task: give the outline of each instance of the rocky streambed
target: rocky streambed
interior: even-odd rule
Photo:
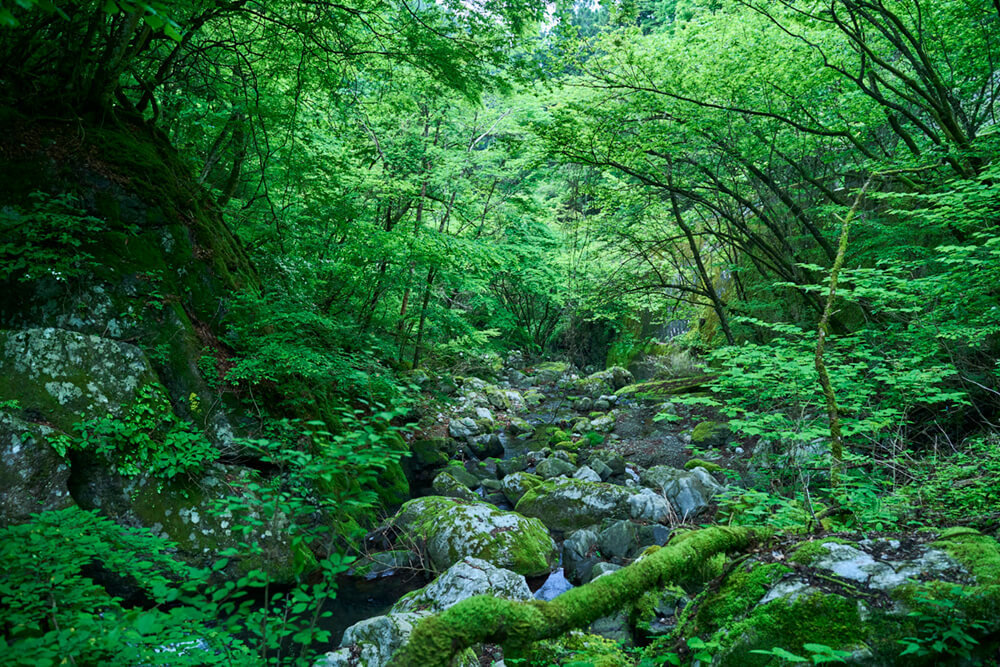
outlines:
[[[507,368],[497,382],[465,377],[440,388],[454,395],[449,411],[437,415],[435,426],[411,443],[410,475],[427,493],[407,502],[370,539],[374,551],[359,561],[352,575],[369,579],[420,572],[432,583],[401,598],[384,614],[361,621],[345,631],[339,648],[315,663],[323,666],[385,665],[406,643],[419,620],[477,595],[546,602],[649,555],[713,515],[718,494],[739,495],[740,475],[750,457],[749,446],[731,440],[728,430],[655,390],[655,385],[637,386],[627,370],[615,368],[584,376],[563,364],[550,363],[531,368]],[[713,664],[767,664],[767,659],[751,651],[803,640],[842,646],[854,662],[874,664],[899,651],[894,638],[905,636],[909,601],[928,582],[981,582],[997,574],[968,553],[998,554],[994,540],[969,532],[944,536],[928,533],[919,538],[866,540],[853,536],[785,541],[770,551],[743,557],[721,577],[724,557],[703,562],[701,580],[716,583],[653,587],[640,598],[559,641],[540,644],[541,664],[581,661],[598,665],[636,664],[627,647],[663,644],[689,651],[685,636],[713,636]],[[499,664],[503,657],[495,645],[462,652],[457,665]],[[677,415],[676,420],[654,421],[653,415],[666,412]]]

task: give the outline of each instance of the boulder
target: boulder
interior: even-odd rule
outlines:
[[[646,487],[629,498],[630,517],[636,520],[657,523],[668,520],[674,514],[670,504],[663,496]]]
[[[711,421],[706,421],[700,423],[695,426],[691,433],[691,440],[692,444],[700,448],[724,447],[728,443],[732,436],[732,432],[727,424],[722,424]]]
[[[591,482],[601,482],[602,480],[601,476],[591,468],[585,465],[579,468],[572,476],[573,478]]]
[[[50,438],[57,435],[57,431],[45,425],[30,423],[0,410],[0,526],[26,521],[32,513],[65,508],[74,504],[67,486],[70,473],[69,461],[58,453],[49,443]]]
[[[504,495],[514,506],[530,489],[535,487],[543,481],[541,477],[523,472],[518,472],[505,476],[501,482],[501,490]]]
[[[674,506],[681,517],[690,517],[707,507],[711,498],[724,489],[704,468],[696,467],[689,471],[681,470],[667,466],[656,466],[644,472],[641,476],[642,483],[665,496]]]
[[[569,475],[576,471],[576,466],[569,462],[553,456],[540,462],[536,467],[535,474],[545,479]]]
[[[638,530],[636,525],[630,521],[624,520],[615,520],[604,526],[598,535],[598,548],[601,555],[608,559],[614,559],[620,561],[633,557],[638,551]]]
[[[528,600],[533,598],[524,577],[509,570],[496,567],[486,561],[472,557],[466,557],[453,565],[427,586],[407,594],[392,606],[392,613],[415,611],[440,612],[465,599],[478,595],[486,595],[515,600]]]
[[[571,582],[580,583],[589,580],[593,567],[600,561],[596,555],[598,540],[598,534],[592,530],[582,529],[572,533],[563,543],[563,557],[562,561],[566,576]]]
[[[471,503],[435,496],[431,496],[408,501],[391,521],[398,532],[426,545],[427,556],[433,569],[440,572],[467,556],[479,558],[497,567],[502,567],[527,576],[536,576],[549,573],[558,556],[555,544],[541,521],[498,509],[484,503]]]
[[[537,600],[549,601],[570,590],[574,587],[564,574],[563,568],[559,568],[551,573],[544,583],[536,592],[534,596]]]
[[[236,579],[255,569],[263,570],[276,582],[289,583],[316,565],[315,557],[306,545],[292,540],[289,534],[290,518],[259,493],[261,480],[258,472],[247,467],[215,463],[194,480],[180,476],[168,481],[142,476],[127,479],[100,465],[86,465],[77,459],[70,484],[73,495],[83,509],[97,509],[119,524],[146,527],[154,534],[177,543],[179,556],[196,567],[209,567],[222,558],[222,552],[239,547],[243,543],[256,543],[259,549],[250,555],[232,559],[219,576]],[[228,506],[218,507],[218,499],[228,497],[233,501]]]
[[[450,469],[443,471],[436,476],[431,486],[437,495],[471,501],[477,500],[477,496],[464,484],[457,480]]]
[[[450,436],[457,439],[466,439],[472,436],[478,435],[480,431],[478,425],[474,419],[470,417],[451,420],[448,427],[448,431]]]
[[[87,418],[102,417],[109,414],[120,416],[136,403],[141,388],[157,384],[157,378],[145,354],[138,347],[115,340],[59,329],[47,328],[0,332],[0,400],[16,400],[24,413],[41,415],[49,426],[67,433],[72,432],[73,424]]]
[[[628,499],[632,494],[625,488],[610,484],[590,482],[569,478],[558,478],[542,482],[527,491],[514,508],[522,515],[539,518],[550,530],[569,531],[597,524],[606,519],[620,519],[629,517]]]
[[[315,661],[312,667],[383,667],[387,665],[392,655],[405,646],[416,625],[430,613],[426,612],[399,612],[366,619],[348,628],[345,632],[338,650],[326,654]],[[478,660],[471,649],[462,653],[456,662],[459,667],[478,667]]]

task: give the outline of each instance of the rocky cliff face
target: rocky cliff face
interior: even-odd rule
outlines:
[[[242,425],[232,398],[215,391],[203,377],[198,364],[211,363],[221,350],[216,338],[231,292],[256,285],[256,273],[206,192],[195,185],[187,169],[162,135],[142,124],[123,122],[101,128],[17,120],[0,141],[0,221],[5,235],[0,250],[6,268],[0,272],[0,453],[0,523],[21,522],[31,513],[75,504],[100,511],[123,524],[143,526],[178,543],[184,558],[203,566],[243,536],[233,533],[236,521],[212,516],[212,505],[226,493],[251,488],[258,475],[236,442]],[[281,529],[288,519],[276,512],[257,521],[269,562],[264,568],[285,579],[309,563],[312,554],[293,553]],[[156,445],[168,455],[156,462],[147,448]]]

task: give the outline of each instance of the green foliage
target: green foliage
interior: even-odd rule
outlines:
[[[845,663],[853,654],[849,651],[838,650],[822,644],[806,643],[802,647],[811,654],[809,658],[804,658],[778,646],[768,650],[752,650],[751,653],[774,656],[783,662],[792,664],[801,663],[821,664],[830,663]]]
[[[30,205],[26,208],[6,206],[0,209],[0,282],[15,281],[25,283],[48,277],[58,282],[66,283],[85,274],[95,266],[94,256],[87,249],[108,226],[104,221],[85,214],[79,207],[76,197],[68,193],[53,196],[42,192],[35,192],[30,195]]]
[[[931,526],[959,523],[971,524],[988,523],[996,509],[1000,483],[1000,461],[998,457],[999,442],[992,436],[974,438],[951,451],[944,451],[920,459],[910,458],[902,463],[912,476],[907,483],[895,489],[884,502],[894,510],[912,521]]]
[[[143,530],[123,528],[98,515],[75,508],[37,515],[30,523],[0,529],[0,565],[5,574],[0,583],[0,651],[15,665],[98,664],[168,664],[176,660],[176,654],[198,647],[201,664],[227,664],[227,652],[237,663],[247,650],[241,641],[213,625],[212,610],[176,602],[192,600],[199,586],[206,584],[206,573],[190,569],[170,555],[170,545]],[[154,604],[150,609],[128,606],[95,581],[95,567],[118,579],[119,585],[137,588]]]
[[[973,635],[983,635],[987,629],[987,621],[967,618],[962,612],[963,607],[975,593],[960,586],[953,586],[942,595],[937,595],[926,589],[922,589],[916,593],[914,601],[918,608],[908,614],[917,622],[919,634],[898,641],[905,647],[900,656],[933,657],[933,658],[952,657],[972,659],[972,655],[979,642]]]
[[[63,435],[49,440],[61,456],[69,450],[93,452],[112,462],[119,473],[128,476],[147,474],[159,479],[169,479],[182,474],[194,474],[216,459],[219,454],[211,442],[190,423],[176,416],[163,388],[155,385],[145,385],[139,389],[134,404],[125,408],[122,415],[118,417],[109,414],[105,417],[88,419],[74,425],[75,437]]]

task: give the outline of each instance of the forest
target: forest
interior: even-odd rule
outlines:
[[[310,667],[608,667],[792,665],[998,665],[1000,650],[1000,0],[0,0],[0,587],[0,665],[298,665]]]

